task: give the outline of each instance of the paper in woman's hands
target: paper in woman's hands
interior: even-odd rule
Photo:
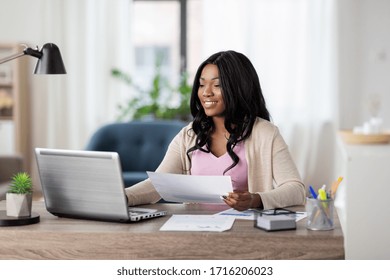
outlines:
[[[150,172],[147,173],[153,185],[162,198],[166,201],[175,202],[209,203],[223,203],[220,197],[233,190],[230,176],[199,176]]]

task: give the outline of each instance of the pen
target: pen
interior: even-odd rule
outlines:
[[[326,200],[327,198],[326,191],[323,189],[319,189],[318,192],[319,192],[319,196],[320,200]]]
[[[314,199],[317,199],[317,195],[315,191],[312,187],[313,186],[309,186],[309,190]]]
[[[339,176],[341,177],[338,177],[337,181],[336,181],[332,184],[331,191],[331,195],[333,199],[334,197],[336,192],[339,186],[339,185],[343,179],[343,177]]]

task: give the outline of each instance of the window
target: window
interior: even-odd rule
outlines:
[[[201,0],[134,0],[133,15],[133,42],[135,50],[136,68],[134,75],[134,81],[139,85],[143,85],[146,87],[151,84],[151,80],[155,72],[156,61],[160,58],[162,59],[161,74],[168,79],[171,84],[178,84],[180,73],[187,72],[192,76],[200,63],[201,39],[200,33],[201,27],[201,13],[200,15],[201,4]]]
[[[155,73],[157,60],[161,59],[161,74],[168,79],[170,83],[176,83],[180,70],[180,8],[179,1],[153,1],[139,0],[134,2],[133,13],[133,41],[135,52],[135,65],[134,80],[136,84],[145,89],[150,86]]]

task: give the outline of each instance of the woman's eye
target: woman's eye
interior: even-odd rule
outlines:
[[[219,87],[221,85],[217,84],[215,85],[213,86],[215,87]]]
[[[199,87],[203,87],[205,85],[200,84]]]

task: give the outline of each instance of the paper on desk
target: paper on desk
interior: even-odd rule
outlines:
[[[307,217],[307,212],[296,212],[296,214],[290,214],[287,216],[294,217],[296,222],[297,222]]]
[[[249,209],[249,210],[242,211],[238,211],[232,208],[223,211],[215,214],[215,215],[220,216],[228,216],[236,218],[234,219],[254,220],[255,218],[254,210]],[[295,218],[296,223],[302,219],[307,217],[307,212],[297,212],[294,214],[290,214],[284,215]]]
[[[230,176],[199,176],[150,172],[148,171],[147,173],[152,182],[153,185],[162,198],[167,201],[176,202],[210,203],[223,203],[220,196],[232,191],[233,190]]]
[[[230,217],[210,215],[173,215],[160,229],[160,231],[207,231],[220,232],[225,231],[231,229],[234,222],[234,217]]]
[[[215,214],[213,215],[220,216],[225,216],[232,217],[236,219],[253,220],[255,219],[254,211],[252,210],[238,211],[232,208],[231,208],[224,211]]]

